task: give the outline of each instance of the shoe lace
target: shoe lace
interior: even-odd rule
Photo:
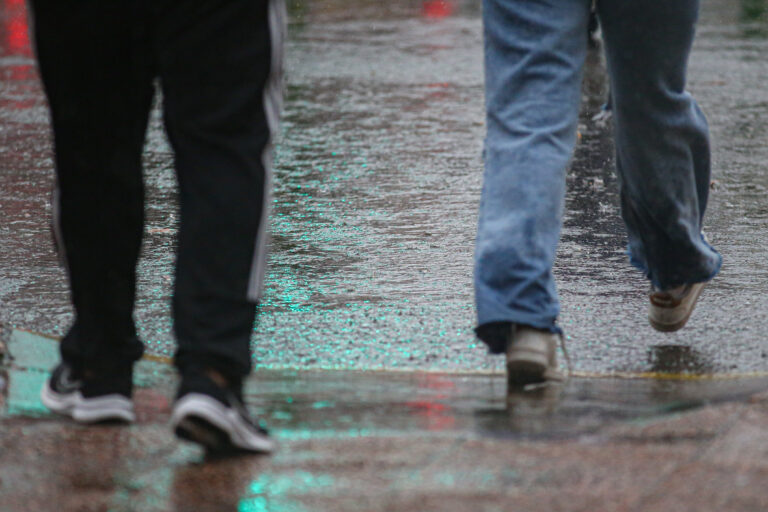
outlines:
[[[570,378],[572,373],[572,364],[567,348],[566,349],[565,336],[561,331],[558,335],[561,349],[565,360],[566,364],[567,371],[566,378]]]

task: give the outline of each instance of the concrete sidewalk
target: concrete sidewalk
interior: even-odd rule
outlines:
[[[281,447],[273,456],[208,461],[197,447],[176,441],[166,426],[176,378],[167,363],[146,361],[139,365],[136,399],[139,422],[129,427],[75,425],[46,413],[36,397],[49,359],[55,357],[55,342],[15,334],[3,370],[3,413],[0,422],[0,504],[2,512],[51,511],[442,511],[759,511],[768,509],[768,396],[760,392],[768,387],[767,379],[573,379],[564,387],[542,389],[507,398],[503,376],[401,372],[265,371],[253,375],[248,384],[247,405],[268,422]]]

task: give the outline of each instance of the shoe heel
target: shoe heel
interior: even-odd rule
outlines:
[[[193,416],[188,416],[180,421],[174,430],[176,435],[180,438],[198,444],[211,451],[217,451],[222,450],[230,444],[228,434],[204,419]]]
[[[526,351],[524,352],[510,354],[507,363],[507,370],[508,384],[511,386],[523,386],[529,384],[545,382],[545,373],[548,367],[548,359],[546,354]]]

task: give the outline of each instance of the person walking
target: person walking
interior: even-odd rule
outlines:
[[[156,80],[162,91],[164,124],[174,153],[180,193],[180,218],[173,306],[174,332],[179,345],[174,358],[181,377],[170,423],[178,436],[215,451],[269,452],[274,446],[267,433],[249,415],[243,403],[243,381],[251,369],[250,339],[262,286],[266,253],[266,229],[271,182],[271,153],[281,99],[281,49],[285,22],[281,0],[31,0],[35,44],[41,77],[49,103],[54,139],[56,182],[53,203],[55,237],[68,274],[76,319],[61,342],[61,360],[42,390],[42,401],[48,408],[80,422],[134,421],[132,368],[144,351],[133,321],[137,264],[143,229],[144,207],[141,156]]]
[[[561,379],[556,356],[559,306],[552,269],[562,221],[566,168],[574,148],[581,91],[582,70],[588,43],[586,37],[593,0],[483,0],[485,48],[487,132],[484,151],[485,168],[475,258],[475,288],[478,319],[477,335],[495,354],[506,354],[510,387]],[[705,283],[718,273],[723,259],[703,237],[702,226],[710,183],[710,157],[708,125],[698,105],[685,90],[687,65],[699,9],[698,0],[598,0],[595,5],[602,29],[609,75],[622,215],[627,228],[630,262],[642,271],[651,283],[649,321],[659,331],[674,331],[684,326]]]

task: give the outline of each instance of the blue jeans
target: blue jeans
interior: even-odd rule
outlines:
[[[485,167],[475,259],[475,285],[479,335],[495,353],[504,350],[503,328],[513,322],[556,332],[559,307],[552,269],[561,228],[565,189],[565,173],[575,142],[591,0],[484,0],[487,135],[485,143]],[[613,118],[622,213],[627,228],[630,259],[657,288],[665,289],[683,284],[711,280],[721,267],[721,256],[702,238],[701,227],[710,185],[710,157],[707,121],[695,101],[685,90],[686,67],[698,14],[698,0],[599,0],[598,13],[602,24],[612,93]]]

